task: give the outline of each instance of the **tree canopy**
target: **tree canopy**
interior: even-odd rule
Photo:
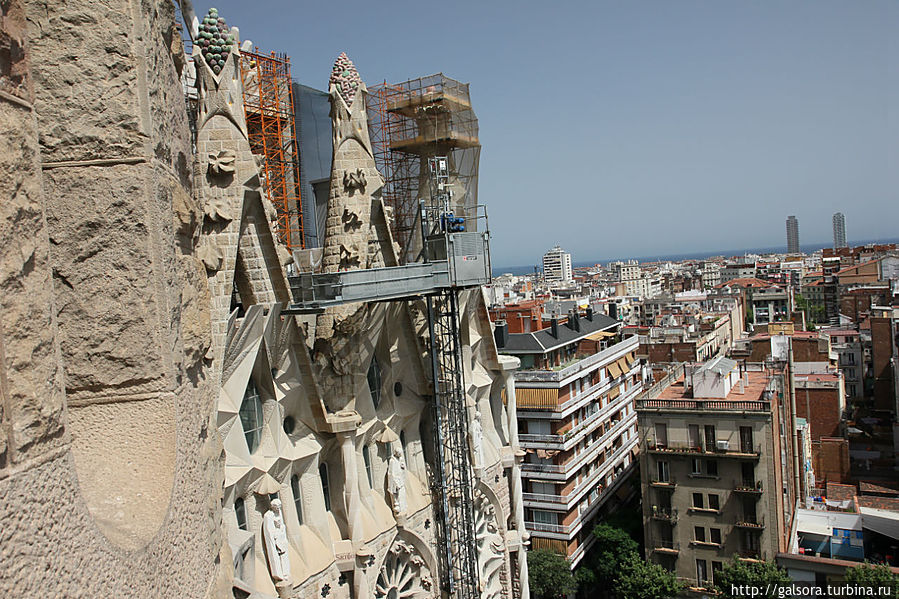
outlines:
[[[878,589],[882,587],[889,589],[889,593],[884,596],[899,599],[899,575],[894,574],[886,565],[875,565],[866,563],[847,569],[846,574],[846,582],[858,586]]]
[[[528,575],[530,590],[534,597],[538,599],[554,599],[563,597],[577,588],[577,584],[571,571],[568,560],[562,555],[554,551],[546,549],[536,549],[527,552]]]
[[[764,589],[770,586],[790,584],[791,580],[786,571],[775,564],[770,562],[752,562],[736,560],[723,566],[721,570],[714,573],[715,585],[717,591],[727,599],[735,599],[746,595],[737,588],[748,585]]]

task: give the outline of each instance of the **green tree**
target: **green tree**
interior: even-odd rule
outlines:
[[[611,581],[615,579],[619,572],[622,564],[632,556],[639,556],[639,545],[627,532],[619,528],[604,523],[596,526],[592,532],[597,541],[590,553],[589,566],[599,581]]]
[[[722,569],[714,573],[715,585],[716,589],[725,599],[734,599],[747,596],[739,587],[748,585],[764,589],[769,585],[788,585],[791,581],[785,570],[770,562],[752,562],[736,560],[728,564],[725,564]]]
[[[527,552],[529,586],[532,594],[538,599],[552,599],[561,598],[577,589],[577,584],[571,571],[569,562],[564,556],[554,551],[546,549],[536,549]]]
[[[846,582],[861,587],[871,588],[879,590],[881,588],[889,589],[886,595],[878,593],[878,596],[892,597],[894,599],[899,599],[899,575],[893,574],[891,570],[885,565],[874,565],[866,563],[847,569],[846,574]]]
[[[623,564],[613,587],[614,595],[621,599],[673,599],[682,588],[674,573],[657,564],[648,563],[635,554],[631,554]]]

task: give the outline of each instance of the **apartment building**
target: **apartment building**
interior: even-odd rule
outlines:
[[[571,254],[565,251],[559,246],[555,246],[543,255],[543,272],[545,282],[549,284],[564,284],[572,281],[572,273]]]
[[[759,364],[741,365],[726,358],[716,358],[701,366],[678,366],[636,400],[641,436],[640,452],[645,540],[648,558],[676,573],[694,592],[711,587],[716,571],[734,556],[750,560],[771,560],[786,547],[790,518],[795,499],[789,422],[783,421],[784,371]]]
[[[635,469],[637,442],[637,418],[633,402],[643,388],[642,370],[636,355],[639,340],[635,337],[620,341],[619,321],[588,309],[585,315],[569,314],[566,324],[553,319],[549,328],[536,332],[517,334],[509,333],[502,322],[497,323],[496,336],[499,352],[519,357],[522,366],[515,374],[520,446],[527,452],[521,468],[526,526],[531,536],[531,547],[553,549],[568,556],[573,568],[579,563],[594,541],[592,530],[596,522],[618,504],[617,492]]]

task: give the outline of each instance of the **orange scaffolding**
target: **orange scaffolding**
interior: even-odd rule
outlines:
[[[290,250],[304,249],[304,242],[298,147],[296,136],[294,104],[289,57],[272,52],[269,56],[259,53],[258,47],[254,53],[241,51],[240,58],[244,105],[249,142],[253,153],[262,157],[262,186],[266,196],[276,209],[278,217],[278,235]]]

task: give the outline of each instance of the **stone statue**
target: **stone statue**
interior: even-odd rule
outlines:
[[[477,411],[471,425],[470,431],[471,447],[474,463],[474,467],[481,468],[484,466],[483,446],[483,430],[481,422],[481,412]]]
[[[405,513],[407,509],[406,486],[406,465],[400,447],[395,447],[388,463],[388,490],[391,495],[394,512],[398,515]]]
[[[288,542],[285,525],[281,508],[282,504],[278,498],[271,501],[271,509],[265,514],[263,522],[263,533],[265,545],[268,555],[269,567],[272,578],[276,581],[288,581],[290,577],[290,567],[288,553]]]

